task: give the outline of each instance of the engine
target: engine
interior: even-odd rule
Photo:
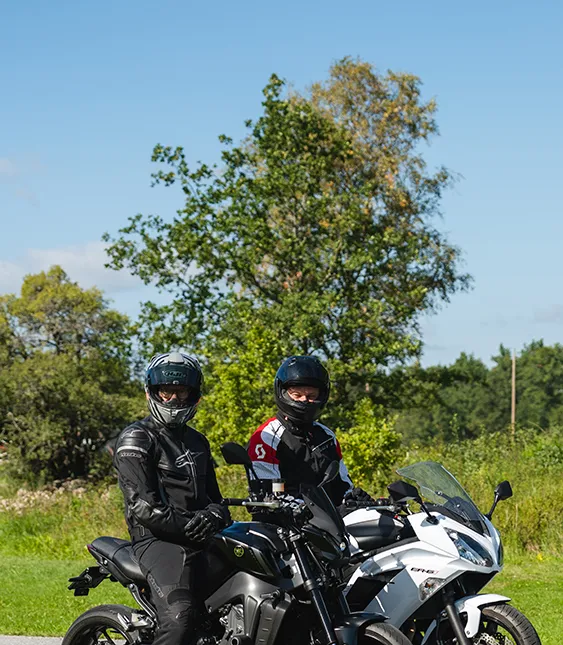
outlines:
[[[239,645],[242,641],[244,637],[244,612],[242,602],[225,607],[219,620],[221,624],[225,629],[223,636],[217,645]]]

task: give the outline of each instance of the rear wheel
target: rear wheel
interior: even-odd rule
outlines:
[[[152,642],[152,638],[148,641],[144,637],[141,641],[138,631],[127,632],[119,618],[119,614],[128,621],[130,621],[134,610],[123,605],[102,605],[93,608],[80,615],[70,627],[62,641],[62,645],[121,645]]]
[[[366,628],[364,633],[366,638],[363,641],[362,645],[373,645],[376,643],[379,645],[412,645],[411,641],[395,627],[393,625],[384,623],[375,623],[370,625]]]

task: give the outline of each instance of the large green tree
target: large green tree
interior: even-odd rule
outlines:
[[[54,266],[49,271],[25,277],[20,295],[0,296],[0,349],[2,405],[1,438],[7,442],[10,469],[16,476],[36,482],[82,476],[107,471],[108,464],[100,450],[109,437],[133,418],[141,410],[142,400],[131,374],[131,329],[127,317],[109,308],[101,292],[96,289],[83,289],[69,278],[60,267]]]
[[[448,170],[429,171],[418,148],[437,132],[434,103],[421,100],[419,79],[407,74],[380,74],[366,63],[346,59],[333,66],[327,83],[316,85],[305,95],[289,94],[281,80],[274,75],[264,90],[263,113],[255,122],[247,122],[249,136],[237,147],[224,135],[220,166],[189,166],[183,148],[155,146],[152,160],[164,166],[153,175],[157,184],[180,187],[184,202],[173,219],[138,215],[110,241],[110,267],[125,268],[170,294],[170,302],[162,307],[146,302],[141,323],[146,344],[156,350],[177,344],[207,356],[214,384],[233,378],[233,364],[239,364],[242,374],[255,371],[271,374],[285,353],[314,353],[326,360],[335,381],[332,413],[352,408],[358,399],[369,395],[377,404],[388,400],[388,368],[418,356],[421,346],[418,318],[467,285],[468,278],[458,271],[458,253],[436,226],[442,193],[452,181]],[[255,349],[256,324],[263,325],[277,342],[268,357]],[[237,416],[247,419],[252,409],[243,406]],[[262,383],[254,388],[255,396],[262,396]]]

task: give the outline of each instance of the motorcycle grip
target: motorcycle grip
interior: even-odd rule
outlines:
[[[223,498],[223,499],[221,503],[226,506],[242,506],[248,501],[247,498]]]

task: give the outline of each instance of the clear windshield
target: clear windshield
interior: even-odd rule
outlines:
[[[442,507],[433,510],[442,510],[444,514],[464,523],[474,530],[480,533],[489,533],[484,521],[483,516],[469,495],[451,473],[445,469],[442,465],[432,461],[424,461],[396,470],[399,475],[415,482],[418,486],[422,497],[435,507]]]

